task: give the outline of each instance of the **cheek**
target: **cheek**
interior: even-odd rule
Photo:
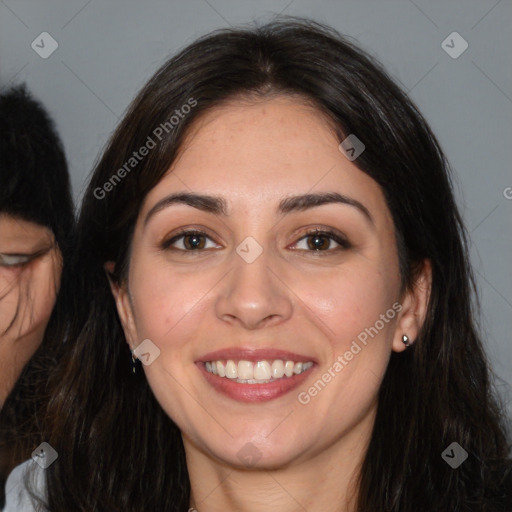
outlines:
[[[0,269],[0,297],[1,301],[0,332],[4,332],[15,318],[12,332],[16,337],[20,338],[28,334],[39,330],[41,338],[51,315],[55,302],[56,297],[55,272],[47,265],[34,263],[28,268]]]
[[[19,297],[19,286],[20,272],[16,269],[9,269],[1,267],[0,268],[0,333],[4,332],[12,321],[18,307]]]
[[[310,387],[299,390],[298,400],[304,407],[306,412],[310,406],[317,416],[323,419],[319,427],[326,438],[339,434],[339,429],[350,429],[365,416],[374,404],[389,360],[396,313],[392,308],[393,300],[385,279],[379,271],[367,269],[363,272],[340,272],[335,279],[326,280],[323,287],[316,288],[316,292],[308,291],[306,304],[317,316],[316,326],[325,325],[330,327],[322,329],[328,338],[328,350],[324,364],[316,379],[310,383]]]
[[[164,347],[169,345],[178,346],[186,345],[190,334],[193,330],[190,319],[197,316],[205,306],[205,296],[211,287],[207,278],[196,273],[181,274],[163,266],[146,266],[140,264],[135,266],[130,278],[130,289],[135,315],[135,323],[137,330],[137,334],[140,339],[149,338],[160,346]]]
[[[392,272],[384,272],[377,267],[366,267],[340,277],[338,282],[331,282],[330,294],[334,299],[335,306],[329,313],[329,317],[325,320],[332,329],[331,345],[332,361],[337,361],[338,365],[335,369],[340,377],[336,379],[339,385],[347,386],[344,398],[347,402],[344,406],[357,408],[357,400],[369,400],[378,390],[389,359],[396,321],[396,312],[393,306],[396,302],[398,281]]]
[[[34,310],[34,323],[40,326],[45,326],[50,318],[56,299],[58,290],[60,285],[61,271],[60,264],[53,257],[49,257],[45,260],[41,261],[36,261],[27,278],[30,279],[30,294],[33,298]]]
[[[183,429],[194,424],[204,413],[200,400],[189,398],[200,395],[193,377],[196,371],[192,354],[201,324],[208,317],[207,313],[213,306],[208,300],[208,292],[214,285],[207,276],[196,273],[181,274],[164,267],[154,265],[147,267],[140,265],[133,265],[130,277],[130,291],[132,300],[137,341],[139,343],[148,338],[159,347],[160,353],[155,362],[143,368],[150,386],[156,399],[164,411]]]
[[[304,281],[301,286],[304,291],[298,294],[304,298],[304,302],[325,327],[324,331],[331,340],[333,346],[337,351],[353,340],[357,335],[375,324],[379,319],[392,305],[395,296],[394,284],[389,282],[387,275],[378,269],[367,266],[358,268],[354,266],[349,269],[341,268],[327,278],[317,281],[317,286],[311,287],[311,281]],[[392,322],[386,322],[385,327],[389,326]]]

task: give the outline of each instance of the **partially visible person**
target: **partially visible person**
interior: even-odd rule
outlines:
[[[22,422],[26,428],[34,420],[36,402],[30,388],[30,360],[42,343],[60,285],[63,263],[71,249],[71,239],[74,222],[74,210],[67,164],[63,147],[53,122],[41,104],[32,97],[25,86],[21,84],[0,94],[0,410],[0,484],[2,488],[6,476],[17,463],[27,457],[27,453],[16,453],[16,435]]]
[[[0,385],[0,407],[4,403],[7,396],[11,391],[23,368],[40,344],[54,303],[60,278],[61,264],[61,255],[52,232],[49,228],[2,213],[0,219],[0,287],[1,294],[0,327],[1,338],[0,349],[1,364]]]

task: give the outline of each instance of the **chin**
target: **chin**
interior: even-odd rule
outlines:
[[[209,445],[209,450],[218,459],[228,466],[240,469],[253,470],[273,470],[286,467],[300,456],[304,451],[303,441],[295,447],[278,442],[270,442],[266,439],[252,440],[249,435],[244,441],[240,436],[234,441],[230,443],[229,452],[226,453],[226,445],[214,446]]]

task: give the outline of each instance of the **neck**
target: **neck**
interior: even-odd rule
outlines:
[[[307,458],[303,457],[301,462],[291,462],[280,468],[239,469],[227,464],[220,463],[198,449],[184,435],[184,443],[187,455],[187,464],[191,486],[191,512],[226,512],[230,511],[245,512],[261,512],[273,509],[283,512],[356,512],[357,480],[370,438],[377,408],[373,407],[357,426],[337,440],[331,446],[322,448],[316,455]]]

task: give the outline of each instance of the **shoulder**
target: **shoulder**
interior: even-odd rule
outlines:
[[[44,499],[45,489],[45,479],[44,470],[35,462],[31,458],[23,463],[14,468],[8,477],[5,488],[6,501],[5,506],[2,512],[34,512],[40,510],[37,506],[38,502],[33,496],[39,497],[40,499]]]

